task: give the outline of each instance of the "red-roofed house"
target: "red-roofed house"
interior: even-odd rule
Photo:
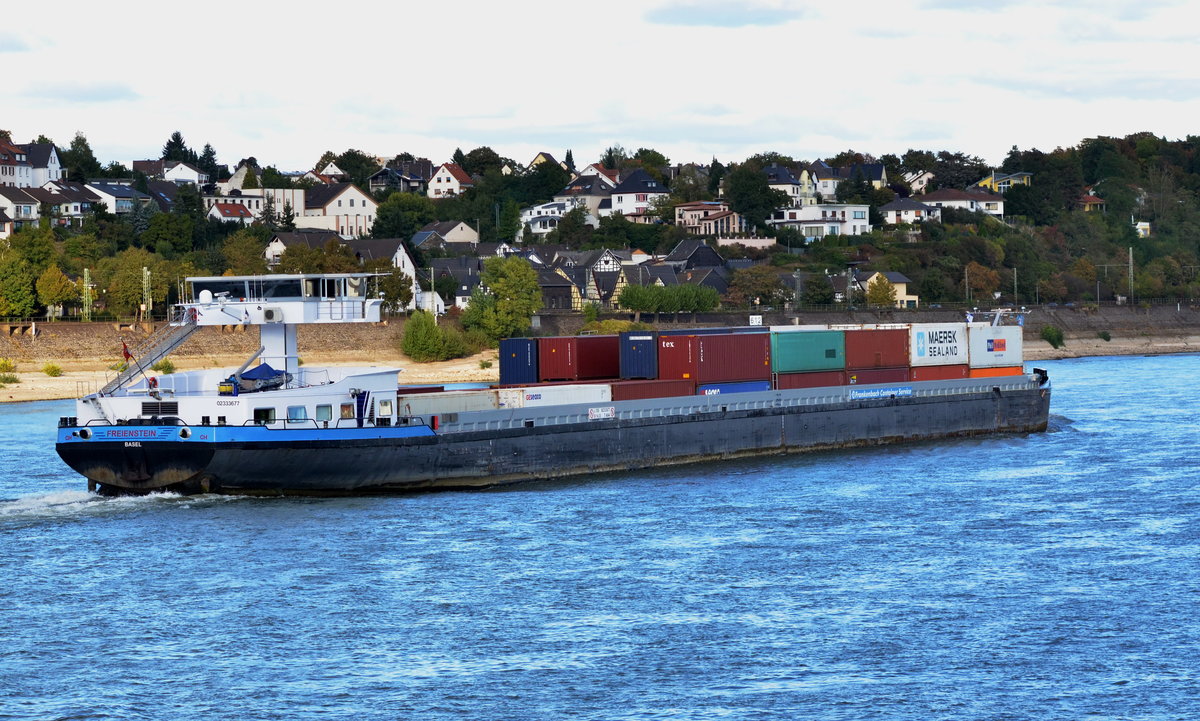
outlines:
[[[457,163],[445,163],[436,170],[428,185],[427,196],[431,198],[439,198],[458,195],[468,188],[473,187],[473,182],[471,178]]]
[[[1098,211],[1103,212],[1105,209],[1105,199],[1089,193],[1084,195],[1079,199],[1078,204],[1081,210],[1085,212],[1093,212]]]
[[[32,168],[25,150],[0,138],[0,186],[19,187],[23,188],[32,187]]]
[[[211,205],[208,213],[208,217],[224,221],[237,221],[244,225],[249,225],[254,222],[255,217],[251,210],[244,205],[238,203],[216,202]]]

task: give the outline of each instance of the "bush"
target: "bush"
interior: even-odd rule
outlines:
[[[488,360],[480,360],[479,365],[480,369],[488,369],[492,367],[492,361]]]
[[[176,369],[172,361],[166,358],[160,360],[151,366],[151,369],[163,375],[174,373]]]
[[[416,362],[430,362],[464,357],[475,354],[490,344],[486,333],[474,329],[465,333],[455,326],[446,324],[439,326],[432,315],[424,311],[417,311],[410,317],[405,326],[400,345],[403,353]]]
[[[593,322],[584,325],[581,330],[593,332],[600,335],[615,335],[622,332],[640,330],[651,330],[652,326],[642,323],[612,319]]]
[[[1111,334],[1107,331],[1099,331],[1097,334],[1098,337],[1107,342],[1111,340]]]
[[[599,316],[599,305],[593,302],[594,303],[588,303],[583,306],[583,316],[586,323],[593,323],[597,321]]]
[[[1063,333],[1061,329],[1051,325],[1047,325],[1042,327],[1040,334],[1042,339],[1049,343],[1055,349],[1062,347],[1064,343]]]
[[[50,377],[60,377],[63,373],[63,369],[59,365],[52,363],[45,363],[41,369],[44,374]]]
[[[9,373],[16,371],[17,366],[11,359],[5,358],[0,358],[0,372]]]
[[[16,383],[20,382],[20,380],[16,375],[9,373],[0,373],[0,385],[4,385]]]

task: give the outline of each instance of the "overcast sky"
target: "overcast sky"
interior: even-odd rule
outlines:
[[[211,142],[223,164],[251,155],[282,170],[308,170],[325,150],[357,149],[386,157],[405,151],[443,163],[453,151],[485,145],[522,163],[544,149],[560,159],[570,147],[578,164],[595,161],[607,146],[654,147],[675,162],[735,161],[768,149],[809,161],[850,148],[878,155],[917,149],[965,151],[998,165],[1012,145],[1048,150],[1099,135],[1121,136],[1146,129],[1171,140],[1200,132],[1200,43],[1196,43],[1195,4],[1165,0],[1109,1],[932,0],[848,1],[609,0],[598,3],[474,0],[390,3],[355,0],[202,4],[134,1],[116,5],[64,0],[45,7],[20,0],[6,14],[28,20],[0,28],[0,59],[7,85],[0,122],[21,143],[44,133],[64,147],[81,130],[102,162],[155,158],[174,129],[196,150]]]

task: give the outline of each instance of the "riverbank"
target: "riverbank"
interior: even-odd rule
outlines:
[[[113,375],[112,367],[119,362],[123,339],[132,348],[146,334],[140,329],[66,323],[38,325],[38,336],[8,335],[6,349],[0,340],[0,356],[15,362],[18,382],[0,387],[0,403],[74,398],[100,389]],[[299,351],[307,364],[318,366],[388,366],[402,369],[401,380],[410,383],[469,382],[496,382],[498,378],[497,353],[493,349],[471,357],[436,363],[415,363],[398,351],[399,326],[330,325],[301,327]],[[1037,336],[1041,326],[1027,327],[1025,342],[1026,362],[1091,356],[1152,355],[1200,352],[1200,329],[1184,323],[1113,324],[1093,321],[1067,325],[1064,347],[1056,349]],[[178,371],[212,368],[236,368],[259,347],[257,332],[214,328],[203,330],[169,358]],[[60,377],[48,377],[41,369],[49,362],[59,366],[63,372]],[[857,322],[888,322],[880,319]],[[1114,330],[1096,330],[1093,325]]]

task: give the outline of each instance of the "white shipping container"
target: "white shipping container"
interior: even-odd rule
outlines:
[[[441,392],[401,395],[397,397],[397,408],[400,416],[413,416],[448,413],[460,413],[476,411],[493,410],[497,408],[496,392],[489,389]]]
[[[1019,366],[1023,364],[1023,328],[1019,326],[994,326],[987,324],[973,323],[968,325],[969,365],[976,368]]]
[[[497,392],[500,408],[540,407],[584,403],[612,402],[611,386],[607,384],[566,384],[503,389]]]
[[[967,323],[924,323],[911,325],[909,342],[910,356],[910,366],[968,365],[969,353]]]

